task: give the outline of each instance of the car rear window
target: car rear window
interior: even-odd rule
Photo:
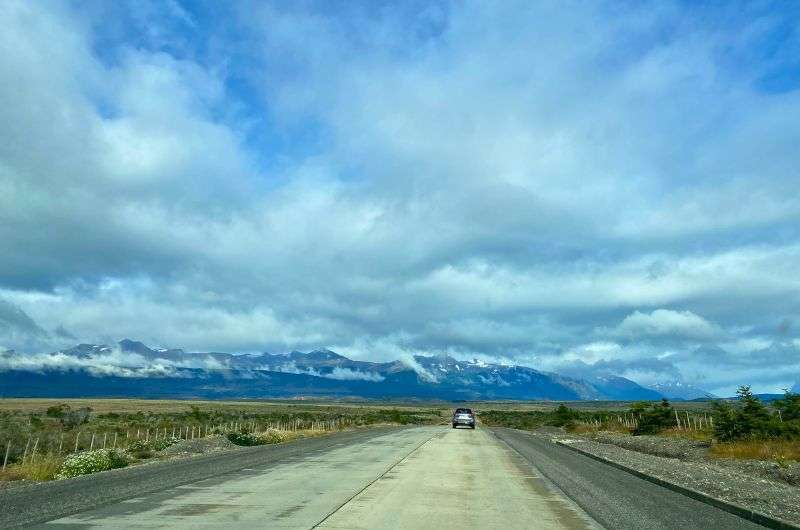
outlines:
[[[470,414],[472,413],[471,409],[463,408],[458,408],[457,410],[456,408],[455,414]]]

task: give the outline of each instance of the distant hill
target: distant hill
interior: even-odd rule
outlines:
[[[707,398],[713,399],[715,396],[709,392],[694,386],[678,381],[671,381],[650,385],[649,388],[669,399],[676,400],[687,400],[685,401]]]
[[[82,344],[58,352],[28,356],[11,351],[0,353],[0,397],[66,397],[89,396],[201,398],[254,398],[308,396],[466,400],[491,399],[526,400],[658,400],[662,395],[656,390],[645,388],[628,379],[616,376],[591,379],[571,378],[526,367],[458,360],[448,356],[415,356],[411,359],[379,363],[353,360],[329,350],[275,354],[190,353],[180,349],[153,349],[138,341],[126,339],[113,346]]]

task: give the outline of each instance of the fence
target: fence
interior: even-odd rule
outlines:
[[[591,420],[582,422],[582,423],[594,426],[599,429],[606,428],[621,427],[627,429],[635,429],[638,425],[640,417],[639,413],[621,413],[608,415]],[[686,412],[680,413],[675,411],[676,427],[678,430],[693,431],[700,431],[714,428],[713,417],[705,413],[699,414]]]
[[[306,431],[317,432],[334,431],[349,427],[355,424],[350,418],[343,417],[327,420],[310,420],[298,419],[282,421],[262,422],[255,420],[247,420],[219,423],[191,423],[161,425],[153,427],[120,427],[103,430],[77,430],[73,432],[61,432],[56,435],[51,432],[29,433],[23,446],[21,440],[4,439],[0,432],[0,446],[5,448],[1,471],[5,471],[8,465],[14,463],[32,463],[38,455],[64,455],[85,450],[116,448],[124,449],[134,442],[142,440],[146,442],[170,438],[189,440],[206,437],[210,435],[234,432],[263,432],[270,429],[286,431]]]

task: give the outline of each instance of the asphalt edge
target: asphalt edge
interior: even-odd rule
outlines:
[[[640,478],[720,509],[749,521],[777,530],[800,530],[800,526],[795,525],[785,520],[754,511],[741,505],[714,497],[693,489],[681,486],[600,456],[579,448],[572,444],[561,441],[554,441],[558,445],[598,461],[629,473]]]
[[[538,469],[535,463],[530,459],[524,455],[516,448],[503,438],[492,428],[485,428],[491,435],[494,438],[523,460],[530,466],[535,469],[538,474],[538,478],[551,490],[561,495],[565,501],[575,510],[579,513],[579,516],[586,519],[589,526],[590,530],[603,530],[606,528],[590,514],[584,509],[556,483]]]

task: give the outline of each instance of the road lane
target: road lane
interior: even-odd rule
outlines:
[[[525,460],[486,431],[479,429],[446,429],[419,448],[330,516],[321,524],[321,528],[357,530],[386,529],[475,529],[498,530],[533,529],[584,529],[597,527],[583,512],[556,490],[550,488]]]
[[[599,523],[609,529],[632,529],[677,530],[695,528],[706,530],[755,530],[763,527],[729,513],[644,480],[624,471],[595,460],[523,431],[501,428],[491,428],[492,432],[522,455]]]
[[[342,432],[319,437],[300,439],[290,443],[243,448],[233,451],[209,454],[181,460],[165,461],[155,461],[142,465],[20,488],[0,489],[0,529],[14,528],[50,520],[109,504],[213,477],[220,477],[229,473],[249,468],[263,469],[289,459],[309,457],[323,453],[334,447],[357,444],[399,429],[395,427],[384,427]]]

